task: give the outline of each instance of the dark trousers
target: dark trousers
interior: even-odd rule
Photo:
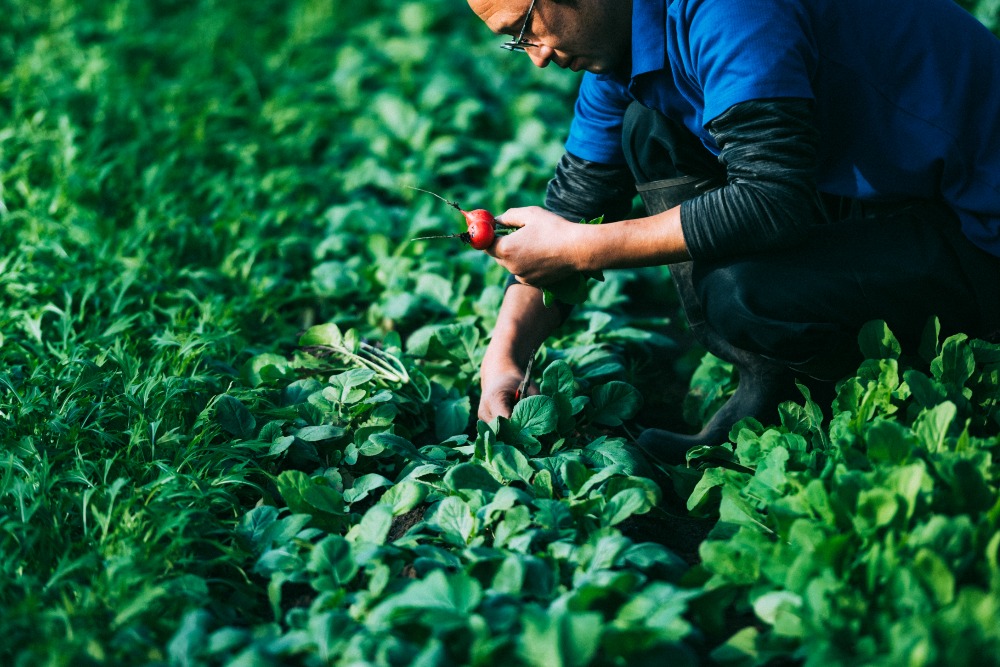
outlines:
[[[925,199],[886,204],[828,196],[824,198],[830,223],[815,227],[805,239],[790,247],[719,260],[693,262],[692,280],[708,325],[730,344],[818,378],[833,379],[854,370],[860,357],[856,338],[864,322],[884,319],[903,346],[904,353],[915,354],[927,322],[935,315],[941,322],[943,335],[960,332],[987,339],[1000,331],[1000,259],[974,246],[961,232],[956,215],[943,203]],[[638,184],[685,175],[717,179],[720,184],[725,182],[724,170],[713,155],[683,127],[655,112],[633,104],[626,116],[623,141],[627,159]]]

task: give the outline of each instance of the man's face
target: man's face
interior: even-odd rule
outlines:
[[[576,71],[585,70],[598,73],[611,71],[628,61],[631,45],[631,0],[579,0],[558,2],[554,0],[536,0],[533,12],[524,33],[524,39],[538,46],[530,46],[525,50],[536,66],[545,67],[551,62],[558,66]],[[521,32],[531,0],[468,0],[469,5],[494,33],[517,37]]]

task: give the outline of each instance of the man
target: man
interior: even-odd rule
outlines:
[[[865,321],[884,318],[907,350],[914,348],[929,317],[938,316],[944,329],[987,338],[1000,329],[1000,41],[951,0],[468,0],[471,7],[493,32],[517,37],[505,47],[526,52],[535,65],[585,70],[565,154],[547,191],[545,206],[508,210],[499,217],[520,230],[499,240],[488,250],[513,276],[482,366],[481,419],[509,414],[530,353],[559,325],[563,312],[543,307],[536,287],[575,271],[669,264],[694,334],[713,353],[736,364],[741,380],[735,395],[700,433],[691,437],[651,428],[638,439],[644,451],[666,462],[681,462],[690,446],[723,442],[732,424],[749,414],[768,419],[798,377],[833,381],[856,367],[856,334]],[[604,214],[614,219],[627,217],[637,189],[648,216],[594,227],[569,221]]]

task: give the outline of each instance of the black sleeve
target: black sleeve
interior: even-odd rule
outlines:
[[[681,224],[689,252],[694,259],[712,259],[794,243],[812,226],[826,221],[815,182],[819,136],[812,119],[811,101],[803,99],[774,99],[745,102],[735,105],[710,123],[708,128],[721,150],[719,158],[727,173],[726,185],[681,204]]]
[[[634,180],[626,164],[610,165],[585,160],[566,152],[557,165],[554,177],[549,181],[544,202],[545,208],[569,220],[576,221],[595,218],[602,215],[606,221],[622,220],[630,215],[635,194]]]

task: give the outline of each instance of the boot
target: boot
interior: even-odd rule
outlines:
[[[740,375],[737,390],[697,434],[689,435],[658,429],[647,429],[637,438],[637,445],[648,455],[659,462],[670,465],[685,464],[688,450],[696,447],[719,445],[727,441],[730,430],[735,423],[748,416],[761,418],[776,410],[779,403],[790,398],[790,389],[794,388],[791,371],[761,356],[733,346],[708,325],[694,286],[692,277],[693,263],[689,261],[668,265],[693,337],[715,356],[734,365]],[[713,181],[689,176],[636,185],[648,213],[653,214],[667,210],[713,187]]]

